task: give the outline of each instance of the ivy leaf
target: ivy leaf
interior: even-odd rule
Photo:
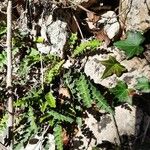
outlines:
[[[132,104],[132,103],[131,99],[132,101],[130,94],[133,90],[132,89],[128,89],[127,84],[125,82],[121,81],[119,81],[117,85],[116,86],[116,87],[110,89],[110,92],[116,96],[114,97],[118,99],[118,102],[126,102],[130,104]]]
[[[134,31],[130,31],[128,32],[127,33],[127,39],[115,42],[114,45],[120,49],[123,49],[121,50],[125,51],[125,53],[127,56],[127,58],[130,58],[136,55],[138,55],[142,53],[144,49],[143,48],[141,45],[144,41],[145,39],[140,32]]]
[[[126,71],[126,68],[119,63],[114,57],[110,56],[109,55],[109,59],[104,61],[100,61],[102,65],[104,65],[106,68],[101,78],[103,79],[108,77],[114,74],[116,74],[118,77],[121,76],[122,73]]]
[[[49,106],[53,108],[56,108],[56,100],[54,96],[53,96],[51,92],[48,92],[45,96],[45,98]]]
[[[149,93],[150,91],[150,81],[145,77],[141,77],[137,79],[137,83],[138,82],[135,87],[136,89],[141,91],[142,92]]]

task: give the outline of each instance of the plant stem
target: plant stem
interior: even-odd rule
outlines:
[[[7,74],[6,83],[8,98],[7,104],[8,106],[8,116],[9,114],[8,123],[8,136],[7,134],[8,142],[8,149],[11,150],[13,149],[13,122],[14,118],[13,113],[13,106],[12,89],[12,50],[11,52],[12,46],[12,0],[8,0],[7,13],[7,43],[6,41],[7,47]]]

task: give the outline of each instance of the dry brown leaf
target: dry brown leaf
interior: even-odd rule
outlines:
[[[108,46],[110,44],[110,40],[107,35],[104,31],[103,29],[95,29],[91,31],[93,32],[93,33],[98,40],[103,41],[104,41],[106,46]]]
[[[60,87],[59,91],[59,95],[61,95],[63,97],[70,99],[71,98],[68,88],[64,87]]]
[[[88,12],[87,13],[88,20],[94,23],[96,23],[100,18],[100,16],[98,16],[93,12],[90,11]]]
[[[66,145],[68,144],[69,140],[69,135],[68,135],[66,130],[64,128],[63,131],[62,135],[63,139],[63,144]]]

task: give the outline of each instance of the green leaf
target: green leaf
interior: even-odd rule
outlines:
[[[45,80],[46,83],[50,83],[56,75],[58,75],[60,71],[60,69],[64,62],[64,60],[63,60],[59,62],[58,62],[51,68],[50,68],[46,71]]]
[[[52,110],[47,113],[48,114],[47,117],[51,117],[49,116],[54,117],[54,119],[59,121],[63,122],[63,121],[71,123],[74,121],[71,117],[63,115],[55,111]],[[45,119],[46,119],[46,118],[45,117]]]
[[[110,89],[110,92],[114,94],[116,96],[114,97],[118,99],[118,102],[126,102],[130,104],[132,104],[132,100],[130,95],[131,89],[128,89],[128,88],[125,82],[121,81],[119,81],[117,85],[116,86],[116,87]]]
[[[127,39],[115,42],[114,45],[120,49],[123,49],[121,50],[125,51],[125,53],[127,56],[127,58],[130,58],[136,55],[138,55],[142,53],[144,49],[143,48],[141,45],[144,41],[145,39],[140,32],[134,31],[130,31],[128,32],[127,33]]]
[[[46,101],[47,100],[49,106],[53,108],[56,108],[56,100],[54,96],[53,96],[51,92],[48,92],[45,96]]]
[[[109,59],[104,61],[100,61],[102,65],[104,65],[106,67],[104,72],[101,78],[103,79],[108,77],[114,74],[116,74],[118,77],[122,75],[122,73],[126,71],[126,68],[119,63],[114,57],[110,56],[109,55]]]
[[[57,147],[57,150],[63,150],[63,135],[62,137],[63,133],[62,134],[63,131],[61,126],[57,124],[54,128],[53,131],[54,131],[55,143]]]
[[[88,108],[91,107],[92,103],[92,101],[90,93],[90,89],[87,81],[84,75],[82,73],[79,78],[79,80],[75,81],[78,83],[76,83],[78,94],[79,92],[79,95],[83,102],[83,105]]]
[[[95,100],[97,107],[101,109],[106,111],[107,112],[111,114],[115,114],[114,113],[112,109],[107,102],[107,100],[105,98],[97,88],[91,83],[90,84],[91,92],[93,99],[94,100]]]
[[[88,47],[90,50],[90,51],[94,51],[97,47],[101,45],[102,42],[98,41],[100,40],[90,40],[92,41],[87,41],[83,42],[78,46],[76,48],[73,53],[73,57],[79,56],[81,54],[85,53],[87,50]]]
[[[6,33],[7,31],[7,27],[5,22],[0,22],[0,36]]]
[[[145,77],[141,77],[137,79],[137,83],[138,82],[135,87],[136,89],[141,91],[142,92],[149,93],[150,91],[150,83],[149,79],[148,79]]]
[[[35,43],[43,43],[45,39],[44,38],[39,36],[40,37],[36,37],[34,40]]]
[[[76,42],[78,38],[77,35],[77,33],[72,33],[70,37],[69,42],[70,46],[73,46]]]

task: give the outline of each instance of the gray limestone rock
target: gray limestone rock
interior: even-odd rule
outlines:
[[[120,0],[120,6],[119,10],[120,16],[120,21],[122,24],[126,29],[127,30],[136,30],[145,31],[149,29],[150,29],[150,0]]]
[[[131,137],[129,136],[137,137],[138,133],[139,134],[141,122],[143,118],[143,113],[139,108],[128,105],[127,104],[128,109],[124,107],[120,106],[116,107],[115,110],[115,114],[114,118],[109,114],[103,114],[103,112],[101,116],[99,116],[99,120],[98,121],[95,117],[89,113],[91,112],[87,112],[88,117],[86,118],[85,119],[84,126],[83,124],[80,128],[79,126],[79,130],[73,139],[73,150],[92,150],[92,147],[94,147],[99,144],[101,144],[105,141],[110,142],[116,144],[120,144],[119,135],[120,137],[125,135]],[[86,132],[90,132],[90,137],[87,136]]]

